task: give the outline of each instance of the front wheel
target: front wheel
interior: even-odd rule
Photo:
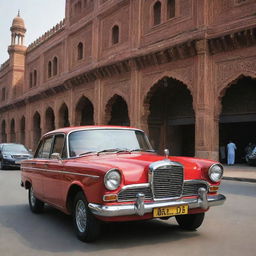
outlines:
[[[204,213],[200,213],[196,214],[180,215],[176,216],[176,219],[181,228],[187,230],[195,230],[199,227],[200,227],[204,219]]]
[[[88,207],[88,204],[83,193],[79,192],[77,194],[75,198],[73,210],[73,221],[75,229],[77,236],[81,241],[88,242],[94,241],[99,236],[100,230],[100,224],[99,220],[96,219],[90,211]]]
[[[35,197],[34,192],[32,186],[30,186],[28,196],[29,204],[30,208],[33,213],[41,213],[43,211],[44,207],[44,202],[43,202]]]

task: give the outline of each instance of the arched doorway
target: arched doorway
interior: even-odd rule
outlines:
[[[2,130],[1,128],[1,137],[2,143],[6,143],[7,141],[6,126],[6,122],[7,121],[3,120],[1,126]]]
[[[33,117],[33,128],[34,126],[33,134],[33,148],[35,149],[41,137],[41,118],[39,113],[37,112],[36,112]]]
[[[110,125],[130,126],[130,121],[128,113],[128,107],[126,102],[122,97],[118,95],[114,95],[108,102],[107,106],[106,107],[106,123]]]
[[[10,131],[10,141],[13,143],[17,142],[16,141],[15,125],[15,120],[13,119],[11,120]]]
[[[55,129],[55,118],[53,110],[51,107],[48,107],[45,114],[45,118],[46,132],[50,131]]]
[[[23,116],[20,121],[20,138],[21,144],[25,144],[25,137],[26,139],[25,132],[25,117]]]
[[[64,103],[63,103],[59,111],[59,127],[68,127],[70,126],[69,117],[69,113],[67,105]]]
[[[89,99],[85,97],[82,97],[79,101],[76,106],[75,115],[76,113],[75,120],[75,124],[78,125],[92,125],[94,124],[93,113],[94,115],[94,110],[93,105]]]
[[[235,143],[237,147],[236,156],[236,162],[244,162],[245,151],[245,147],[251,142],[256,144],[256,137],[255,133],[256,129],[256,80],[249,77],[242,76],[234,82],[226,89],[222,93],[223,97],[221,102],[222,106],[222,111],[220,116],[219,135],[219,144],[222,149],[226,148],[227,143],[231,140]],[[220,159],[223,163],[226,160],[221,154]]]
[[[172,155],[194,156],[195,152],[195,117],[192,102],[193,101],[191,93],[183,83],[172,78],[166,77],[157,82],[151,89],[145,100],[144,105],[149,111],[147,122],[148,122],[149,133],[153,147],[162,154],[164,148],[169,148],[171,156]]]

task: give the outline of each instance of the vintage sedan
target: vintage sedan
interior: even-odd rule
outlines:
[[[36,151],[33,159],[21,162],[21,185],[29,190],[28,199],[31,210],[35,213],[41,213],[45,203],[73,216],[74,225],[77,235],[80,240],[88,242],[96,239],[100,232],[101,221],[109,222],[141,220],[156,218],[167,219],[174,216],[182,229],[195,230],[202,224],[205,212],[211,207],[223,204],[226,196],[218,193],[220,182],[223,175],[223,166],[217,162],[195,158],[181,157],[169,157],[166,149],[165,156],[157,155],[151,146],[148,139],[142,130],[128,127],[108,126],[86,126],[64,128],[52,131],[43,136]]]

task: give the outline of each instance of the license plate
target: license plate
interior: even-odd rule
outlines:
[[[20,161],[15,161],[15,164],[20,164],[22,162]]]
[[[153,217],[166,217],[170,216],[181,215],[188,214],[188,205],[181,205],[183,206],[166,207],[154,208],[153,213]]]

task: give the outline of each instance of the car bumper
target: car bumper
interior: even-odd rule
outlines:
[[[3,166],[8,167],[12,167],[17,168],[15,167],[20,167],[20,162],[19,160],[11,159],[3,159]]]
[[[190,198],[173,201],[164,201],[149,203],[145,203],[144,200],[145,197],[144,194],[138,194],[135,204],[115,205],[110,205],[110,206],[91,203],[88,205],[92,213],[98,216],[109,217],[123,216],[136,215],[142,216],[147,213],[152,213],[154,208],[175,206],[188,205],[190,209],[194,209],[199,208],[197,209],[207,210],[209,207],[221,205],[225,202],[226,198],[223,194],[211,195],[207,195],[207,191],[203,188],[200,188],[198,192],[198,198]]]

